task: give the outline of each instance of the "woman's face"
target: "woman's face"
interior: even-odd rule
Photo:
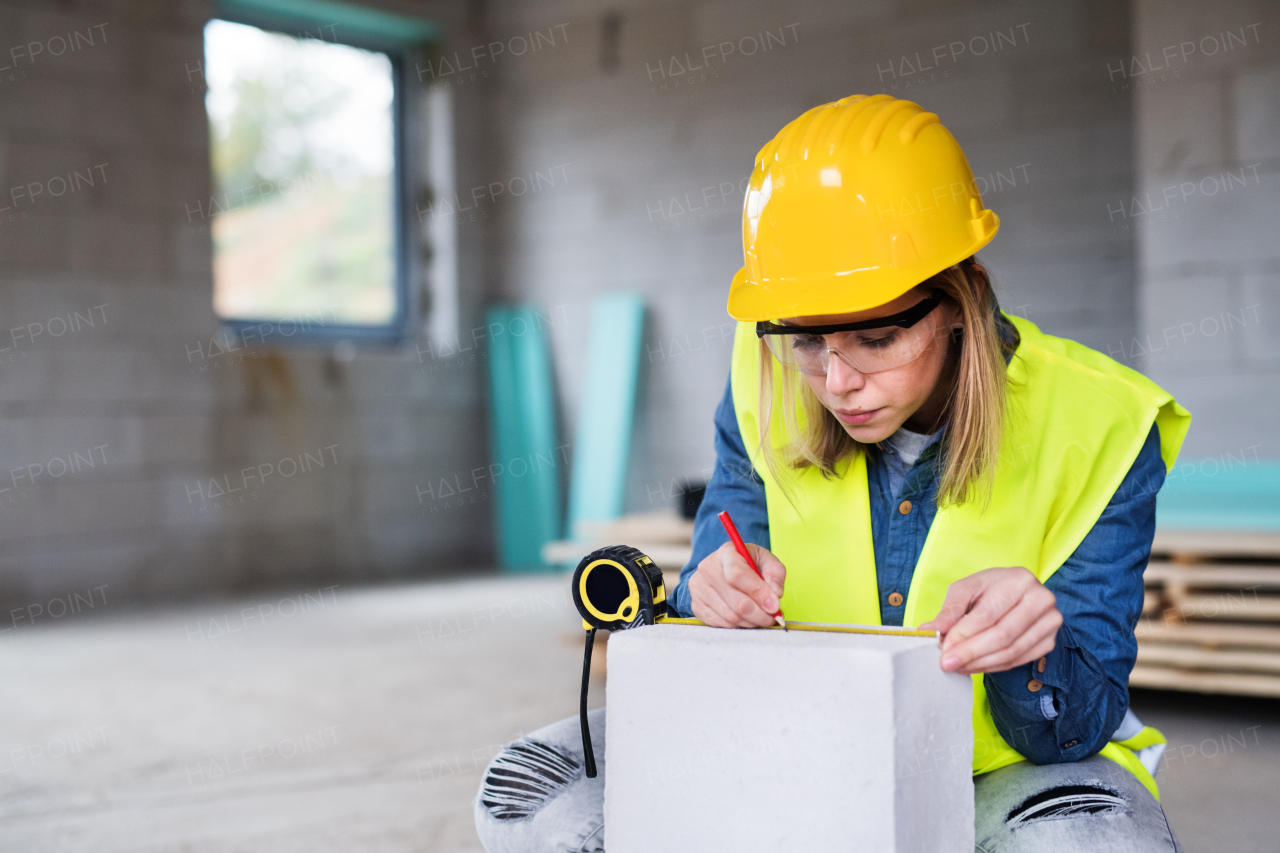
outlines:
[[[945,365],[950,336],[945,330],[963,327],[958,307],[951,300],[945,300],[919,322],[930,326],[930,344],[918,358],[898,367],[870,374],[862,374],[832,352],[825,375],[802,374],[822,403],[841,423],[846,432],[856,441],[870,443],[881,441],[903,425],[914,432],[930,432],[945,403],[945,391],[938,382]],[[863,321],[891,315],[908,309],[927,296],[918,286],[882,306],[853,313],[786,318],[787,322],[802,325],[832,324]]]

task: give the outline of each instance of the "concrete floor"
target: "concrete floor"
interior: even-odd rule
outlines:
[[[1272,853],[1280,849],[1280,701],[1143,690],[1133,690],[1130,705],[1144,722],[1161,730],[1170,743],[1156,777],[1167,816],[1186,853]]]
[[[490,754],[514,735],[576,712],[582,636],[563,577],[524,577],[358,589],[332,588],[186,607],[98,614],[73,623],[0,632],[0,850],[114,853],[248,851],[386,851],[480,851],[472,826],[471,801]],[[1279,846],[1280,703],[1143,692],[1134,699],[1138,713],[1167,732],[1174,747],[1160,777],[1170,818],[1188,853],[1274,851]],[[603,702],[602,685],[595,685],[593,705]]]

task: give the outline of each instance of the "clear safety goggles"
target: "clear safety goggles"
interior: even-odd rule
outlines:
[[[809,375],[826,375],[832,352],[859,373],[870,374],[895,368],[913,361],[929,348],[935,336],[933,323],[920,323],[941,303],[943,292],[935,287],[927,297],[908,309],[893,315],[865,321],[840,324],[800,326],[762,321],[757,323],[756,334],[765,341],[777,361],[784,366]]]

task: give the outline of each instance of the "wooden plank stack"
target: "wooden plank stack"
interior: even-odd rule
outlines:
[[[1221,531],[1157,531],[1145,576],[1146,592],[1143,615],[1136,629],[1139,644],[1137,664],[1130,678],[1131,686],[1199,692],[1280,697],[1280,533]]]

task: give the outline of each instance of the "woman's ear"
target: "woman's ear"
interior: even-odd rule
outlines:
[[[991,286],[990,278],[987,271],[984,266],[975,261],[968,265],[968,274],[977,276],[981,281],[975,282],[971,280],[971,284],[983,286],[990,290]]]

